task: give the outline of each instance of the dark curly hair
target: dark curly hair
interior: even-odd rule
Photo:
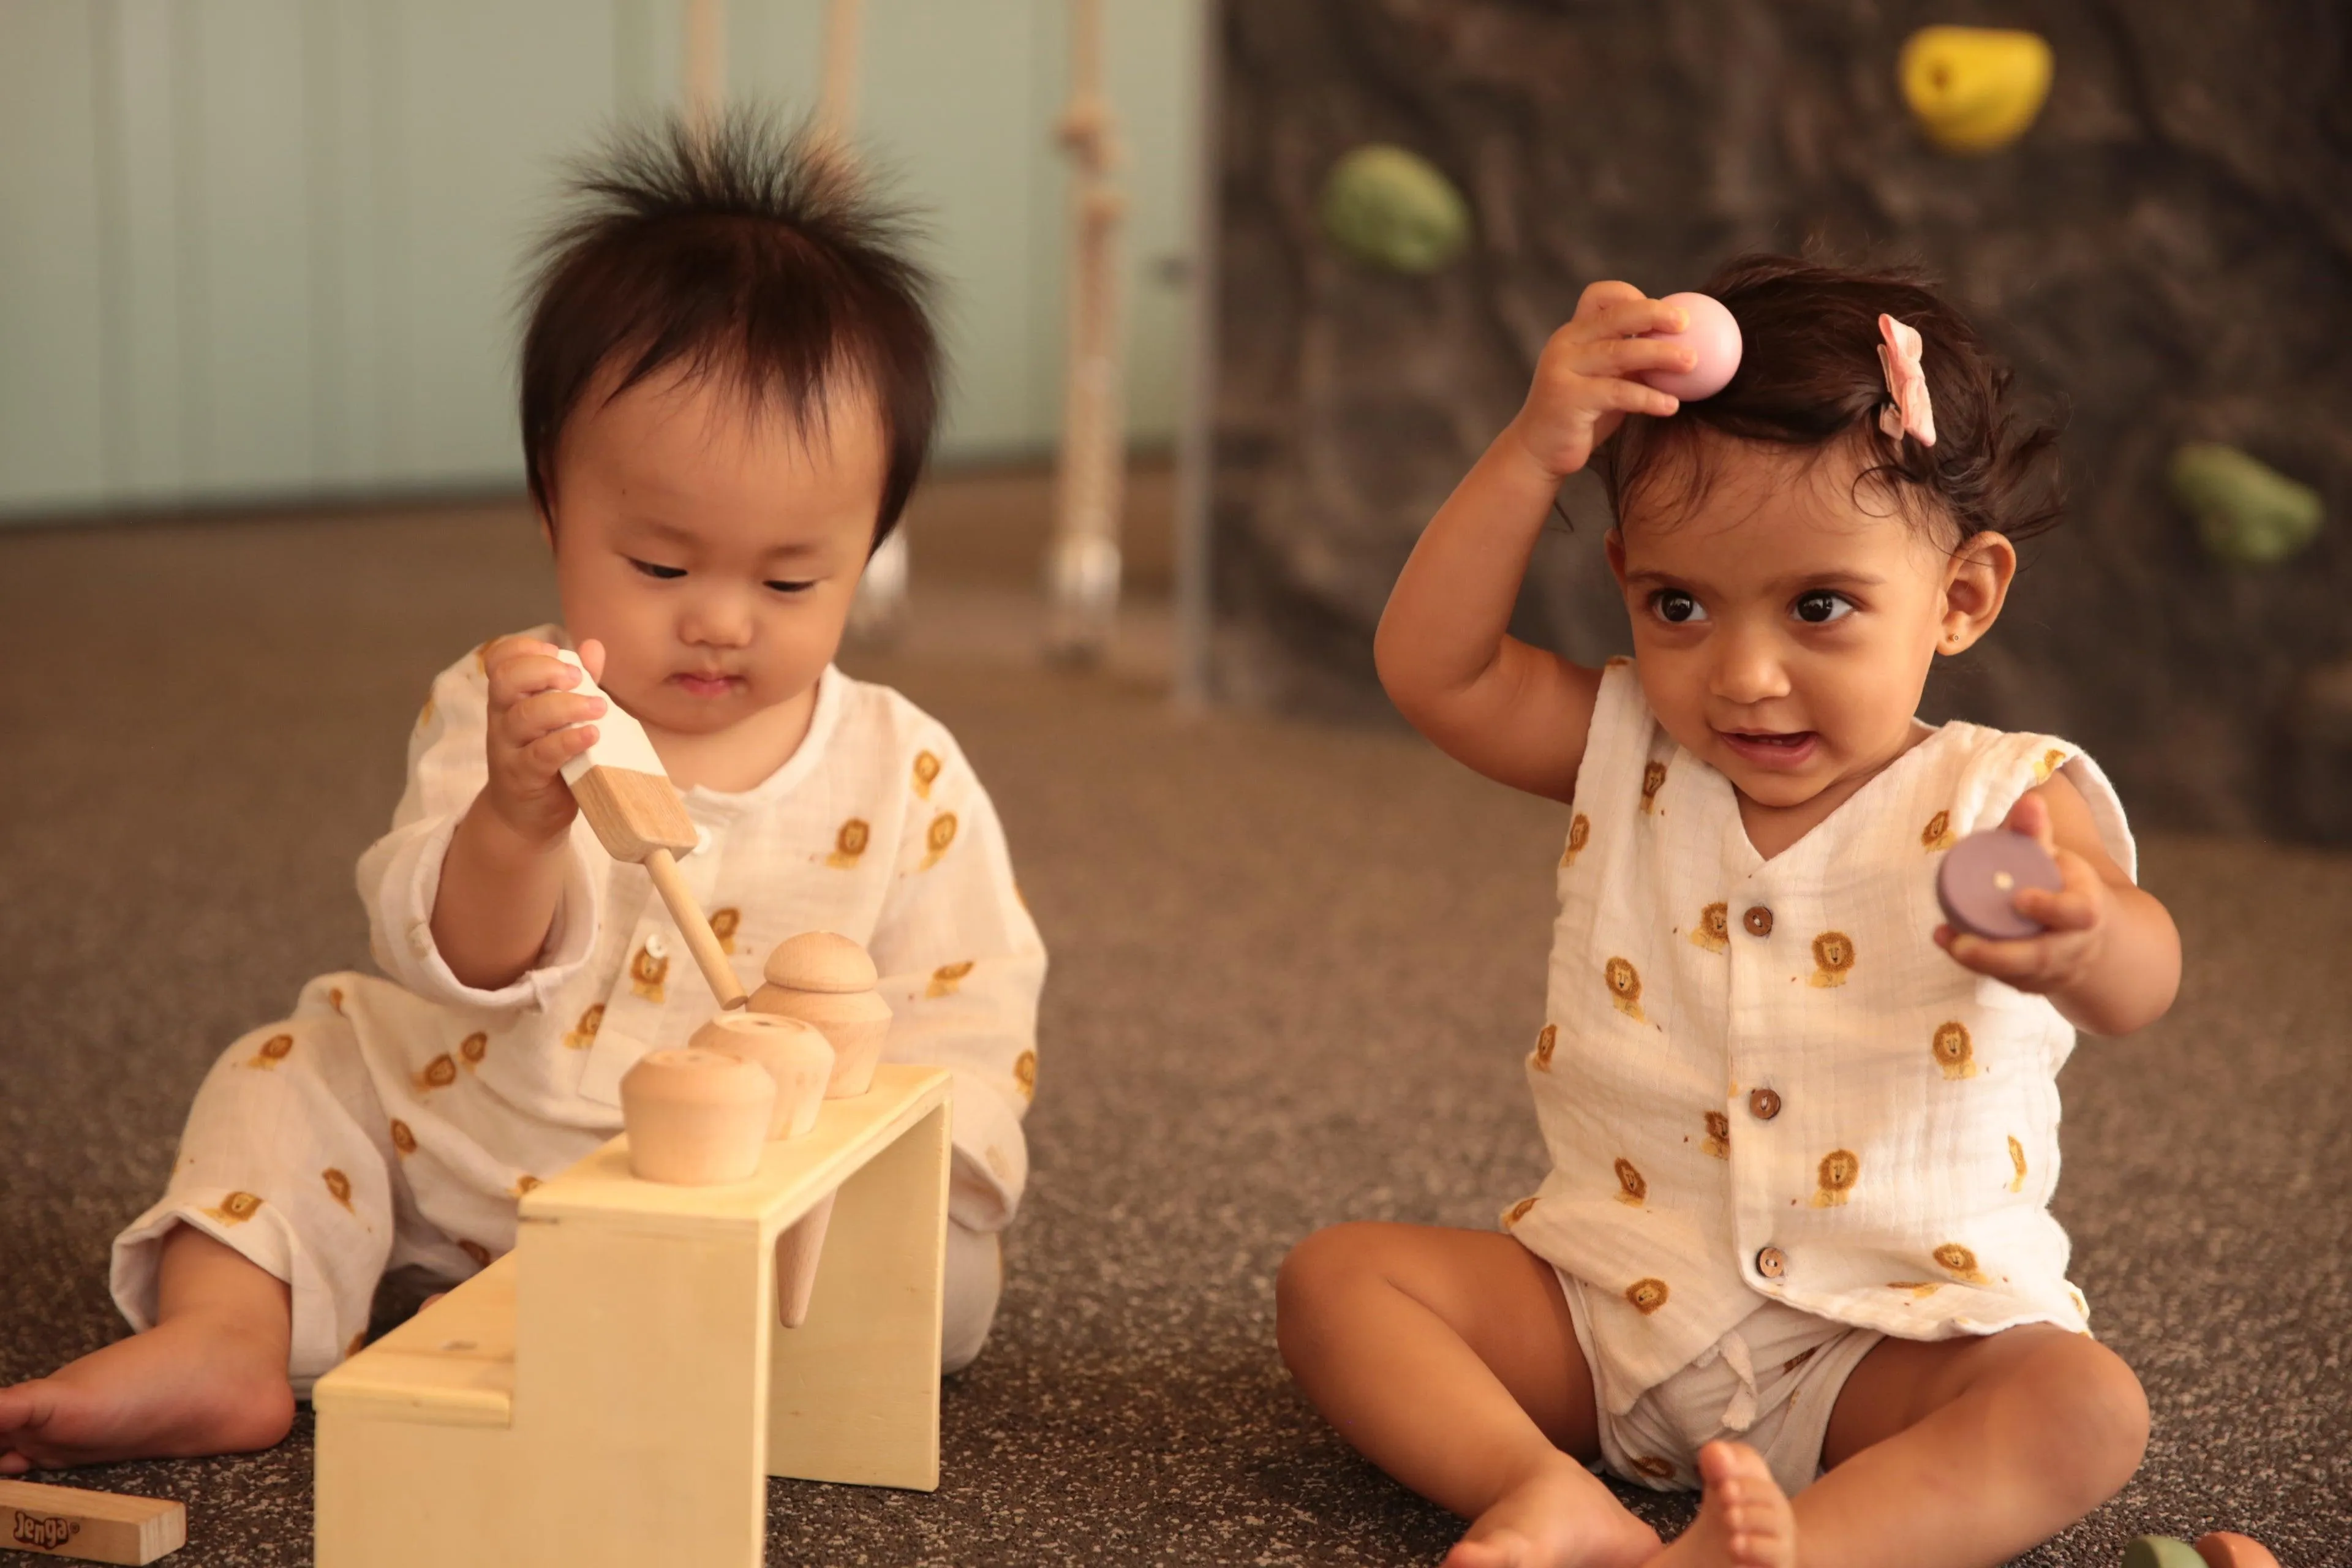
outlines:
[[[1596,453],[1592,463],[1621,521],[1626,497],[1639,495],[1686,510],[1704,495],[1709,475],[1705,435],[1791,447],[1820,447],[1853,441],[1863,455],[1855,486],[1876,485],[1916,521],[1949,519],[1960,542],[1987,531],[2022,540],[2056,525],[2064,507],[2054,424],[2022,416],[2011,406],[2011,374],[1990,354],[1972,326],[1910,269],[1855,270],[1784,256],[1753,253],[1726,262],[1699,289],[1724,303],[1739,325],[1744,350],[1738,372],[1721,392],[1664,418],[1633,415]],[[1933,448],[1883,435],[1876,419],[1890,395],[1876,350],[1882,312],[1918,331],[1937,439]]]
[[[932,281],[906,252],[915,232],[907,214],[875,198],[846,159],[759,111],[735,111],[707,131],[676,117],[618,133],[572,172],[572,209],[542,238],[528,300],[520,386],[521,434],[530,496],[552,523],[556,456],[564,426],[608,366],[617,372],[605,396],[615,396],[675,363],[692,374],[720,377],[755,404],[775,399],[799,429],[823,421],[830,391],[851,390],[870,395],[885,433],[886,466],[873,542],[877,545],[897,524],[927,456],[940,402],[941,354],[929,309]]]

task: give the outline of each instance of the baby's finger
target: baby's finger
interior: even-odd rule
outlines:
[[[2086,931],[2098,924],[2099,911],[2096,897],[2072,887],[2057,890],[2031,888],[2018,889],[2011,901],[2015,911],[2053,931]]]
[[[1942,944],[1954,961],[1973,972],[2014,984],[2032,980],[2044,972],[2044,951],[2039,940],[1995,941],[1963,932],[1953,932]]]
[[[488,696],[493,710],[510,707],[543,691],[567,691],[582,679],[579,669],[555,658],[551,648],[546,654],[520,654],[492,668]]]
[[[1579,321],[1597,316],[1613,305],[1643,300],[1646,297],[1640,289],[1627,282],[1612,279],[1593,282],[1581,290],[1574,316]]]
[[[1573,368],[1585,374],[1623,377],[1645,370],[1687,371],[1696,364],[1696,354],[1685,344],[1664,339],[1633,337],[1606,339],[1580,346],[1572,361]]]
[[[2004,820],[2004,827],[2032,838],[2048,853],[2055,848],[2047,803],[2038,795],[2029,792],[2021,797]]]
[[[525,748],[545,736],[594,720],[606,711],[605,700],[565,690],[551,690],[537,692],[510,707],[504,715],[503,734],[509,743]]]
[[[523,749],[523,755],[534,771],[551,778],[560,773],[563,764],[593,745],[598,738],[597,727],[592,723],[554,731]]]
[[[602,683],[607,655],[606,647],[598,639],[592,637],[582,639],[576,651],[591,679]]]
[[[521,635],[512,635],[495,638],[483,647],[481,657],[484,672],[494,677],[500,666],[518,658],[539,656],[552,656],[556,650],[553,645],[542,639]]]
[[[1578,336],[1589,340],[1637,337],[1646,333],[1677,333],[1688,327],[1687,313],[1683,308],[1644,297],[1614,299],[1586,317],[1581,310],[1574,324]]]
[[[1679,399],[1637,381],[1612,377],[1588,377],[1587,405],[1621,413],[1637,413],[1663,418],[1672,416],[1680,408]]]

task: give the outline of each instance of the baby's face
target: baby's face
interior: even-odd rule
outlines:
[[[1631,616],[1639,677],[1651,709],[1675,740],[1760,805],[1800,806],[1824,790],[1868,777],[1906,748],[1930,661],[1953,628],[1970,639],[1980,627],[1952,612],[1956,560],[1873,487],[1853,488],[1855,461],[1838,454],[1711,453],[1710,489],[1694,506],[1647,518],[1638,492],[1608,547]]]
[[[725,383],[661,374],[608,402],[595,390],[569,423],[558,455],[551,525],[564,625],[575,639],[600,638],[607,648],[603,687],[656,734],[713,735],[745,720],[805,700],[838,647],[874,532],[885,468],[885,440],[877,414],[864,397],[838,398],[825,421],[799,431],[780,409],[754,410]]]

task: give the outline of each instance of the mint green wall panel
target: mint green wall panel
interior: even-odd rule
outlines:
[[[0,494],[15,504],[36,507],[88,505],[103,494],[101,216],[97,192],[96,38],[89,8],[75,0],[13,0],[0,7]]]

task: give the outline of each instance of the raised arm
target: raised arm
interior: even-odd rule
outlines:
[[[1682,329],[1685,314],[1622,282],[1601,282],[1585,289],[1574,317],[1546,343],[1525,405],[1432,519],[1393,588],[1376,636],[1374,658],[1384,688],[1402,715],[1442,750],[1491,779],[1562,802],[1571,798],[1599,686],[1600,674],[1512,637],[1507,628],[1534,548],[1563,478],[1580,469],[1629,412],[1670,416],[1680,405],[1675,398],[1627,377],[1637,371],[1690,369],[1689,349],[1634,334]]]
[[[529,637],[500,638],[486,651],[489,694],[487,782],[456,828],[444,860],[431,918],[432,937],[449,970],[464,985],[498,991],[532,967],[549,937],[565,879],[569,831],[577,808],[559,773],[564,762],[595,740],[593,720],[604,710],[601,700],[572,693],[579,674],[555,658],[554,646]],[[593,669],[602,668],[602,648],[591,639],[581,650]]]

